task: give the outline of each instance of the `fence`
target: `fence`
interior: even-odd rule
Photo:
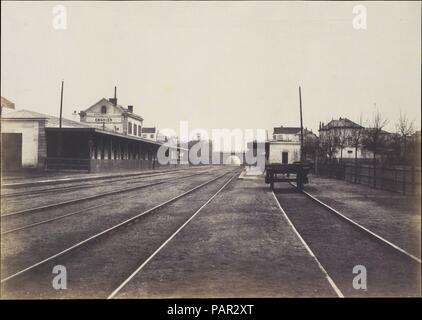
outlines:
[[[356,166],[350,163],[341,164],[335,163],[333,164],[319,164],[317,174],[320,175],[336,178],[351,182],[370,186],[374,188],[396,192],[400,192],[404,194],[421,194],[421,167],[397,166],[391,167],[379,166],[379,167],[370,165],[359,164]]]

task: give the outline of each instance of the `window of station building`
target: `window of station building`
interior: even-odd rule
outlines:
[[[137,131],[138,127],[135,123],[133,129],[133,133],[136,137],[137,134]]]
[[[154,134],[150,134],[150,138],[154,138]]]
[[[101,112],[102,114],[106,114],[107,112],[107,108],[104,104],[101,108]]]
[[[132,123],[130,122],[128,122],[128,134],[132,134]]]

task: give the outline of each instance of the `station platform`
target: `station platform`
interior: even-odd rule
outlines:
[[[371,188],[371,187],[335,179],[311,175],[309,178],[310,183],[305,186],[305,191],[327,204],[349,218],[397,245],[416,256],[421,258],[421,201],[420,196],[403,195],[399,193]]]

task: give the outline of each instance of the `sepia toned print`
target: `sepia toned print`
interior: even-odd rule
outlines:
[[[1,299],[103,299],[226,298],[421,297],[421,113],[421,2],[367,2],[215,1],[185,2],[147,1],[25,2],[1,1]],[[243,304],[202,306],[170,304],[165,314],[186,316],[253,314],[256,306],[245,300]]]

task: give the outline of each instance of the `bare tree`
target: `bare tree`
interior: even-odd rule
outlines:
[[[348,141],[349,136],[349,132],[348,128],[344,127],[340,127],[340,128],[334,130],[335,138],[335,142],[336,146],[340,149],[340,164],[342,164],[343,156],[343,150],[346,146]]]
[[[406,114],[402,114],[400,110],[400,115],[398,120],[396,123],[396,129],[401,143],[399,144],[403,145],[402,159],[403,165],[406,165],[407,145],[407,138],[411,136],[411,135],[415,133],[414,124],[414,120],[410,121],[407,116]],[[406,172],[404,167],[403,176],[403,185],[402,189],[404,194],[406,191]]]
[[[354,178],[356,184],[357,180],[357,176],[358,158],[358,150],[362,143],[363,133],[364,133],[364,129],[362,125],[362,114],[359,119],[359,127],[355,127],[351,132],[350,134],[351,144],[354,148],[355,150],[355,162],[354,160],[355,166],[354,170],[355,172],[355,176]]]
[[[336,151],[335,136],[332,130],[327,130],[324,134],[320,139],[320,149],[326,158],[327,154],[328,155],[330,164],[332,161],[332,157],[335,155]]]
[[[387,119],[384,119],[379,111],[377,111],[373,114],[373,118],[370,122],[369,128],[366,131],[365,140],[365,144],[367,148],[373,152],[373,167],[374,187],[376,187],[376,157],[383,142],[383,128],[387,125],[388,121]]]
[[[414,124],[414,120],[410,121],[407,116],[406,114],[402,114],[400,110],[400,115],[398,120],[396,123],[396,129],[398,134],[399,134],[402,141],[403,147],[403,164],[406,164],[407,142],[407,138],[414,134],[415,133]]]

